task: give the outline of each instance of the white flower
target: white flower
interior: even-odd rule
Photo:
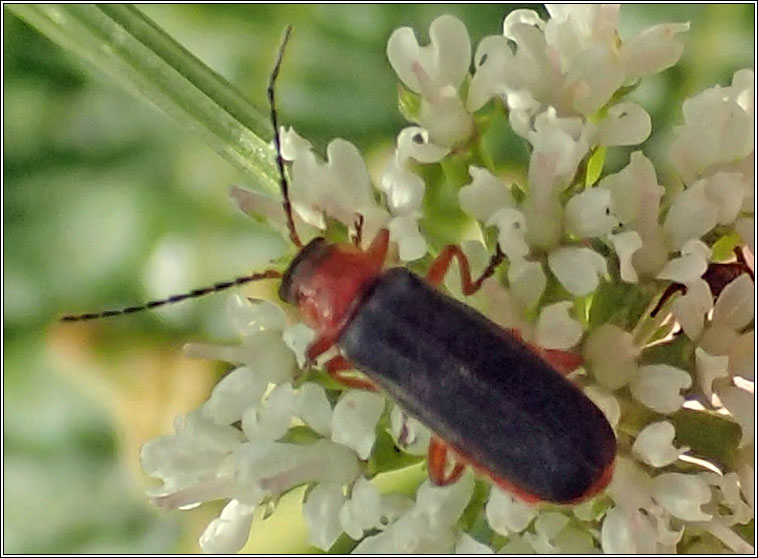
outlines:
[[[397,405],[393,405],[392,411],[390,413],[390,434],[397,445],[405,452],[418,455],[426,455],[431,435],[431,431],[416,419],[408,415]]]
[[[455,524],[471,498],[474,486],[472,474],[465,474],[455,484],[443,487],[434,487],[426,480],[417,491],[415,504],[388,526],[380,534],[364,538],[353,552],[357,554],[398,553],[446,553],[452,550],[458,537]]]
[[[618,220],[612,215],[610,210],[611,198],[610,191],[603,188],[592,188],[572,197],[568,202],[565,209],[565,227],[567,232],[579,238],[587,238],[600,237],[610,233],[613,228],[618,224]]]
[[[739,446],[743,447],[754,441],[755,423],[754,413],[755,409],[755,405],[754,394],[734,386],[727,386],[718,390],[718,394],[724,406],[739,424],[742,432],[741,440]]]
[[[493,487],[491,491],[485,510],[488,523],[495,532],[508,536],[513,533],[518,533],[527,528],[538,512],[536,507],[525,503],[509,494]]]
[[[695,348],[695,361],[698,378],[698,383],[703,393],[710,399],[712,395],[712,385],[715,379],[729,377],[728,365],[730,359],[725,356],[716,356],[710,355],[700,347]]]
[[[672,281],[683,284],[689,284],[698,280],[707,269],[711,251],[702,241],[692,239],[685,242],[681,249],[681,256],[670,260],[658,274],[656,278]]]
[[[408,88],[421,95],[420,111],[417,117],[419,124],[427,130],[433,143],[449,147],[466,140],[473,131],[473,121],[458,95],[458,89],[468,74],[471,57],[471,46],[467,29],[457,18],[444,14],[432,22],[429,31],[431,45],[420,47],[411,28],[405,27],[397,29],[388,40],[387,55],[391,65],[399,77]]]
[[[522,308],[526,310],[531,309],[537,305],[547,285],[547,277],[540,262],[517,259],[512,262],[508,269],[508,278],[513,297],[520,302]]]
[[[635,284],[638,280],[637,272],[632,263],[632,259],[635,253],[644,245],[638,232],[632,230],[610,235],[608,239],[616,252],[619,259],[620,274],[622,281]]]
[[[413,261],[422,257],[427,253],[428,249],[426,241],[420,231],[418,225],[418,219],[414,216],[399,216],[393,218],[388,225],[390,235],[390,239],[398,244],[399,256],[402,261]]]
[[[623,85],[641,76],[659,72],[673,65],[681,55],[682,46],[674,40],[674,35],[688,29],[688,24],[669,24],[653,27],[626,41],[620,41],[616,32],[619,6],[567,6],[547,5],[551,18],[545,22],[532,10],[514,10],[506,18],[503,25],[503,37],[488,37],[480,43],[475,56],[476,71],[471,82],[468,104],[469,110],[477,110],[494,96],[504,99],[510,110],[511,125],[516,132],[525,136],[532,118],[547,107],[552,107],[562,115],[577,115],[585,118],[596,113],[611,100],[613,94]],[[633,145],[646,139],[650,131],[650,118],[640,106],[626,102],[610,108],[607,117],[596,123],[586,123],[593,145]]]
[[[339,518],[339,512],[346,500],[342,490],[342,486],[338,484],[330,484],[322,483],[311,491],[303,505],[303,513],[308,529],[308,542],[320,549],[326,551],[334,544],[343,531]]]
[[[678,459],[680,455],[686,452],[689,448],[685,446],[678,449],[673,446],[673,442],[675,435],[675,428],[668,420],[647,425],[637,436],[632,447],[632,452],[644,462],[654,467],[662,467],[672,463]]]
[[[713,297],[709,286],[706,281],[700,279],[686,285],[687,291],[684,295],[676,299],[672,305],[671,312],[681,326],[685,334],[691,339],[698,339],[703,331],[705,316],[713,307]]]
[[[734,74],[731,87],[715,86],[700,93],[684,102],[683,109],[685,124],[675,130],[675,137],[671,144],[669,156],[672,163],[686,184],[692,184],[699,178],[708,176],[713,170],[749,157],[754,148],[754,83],[753,70],[743,69]]]
[[[469,170],[472,181],[460,190],[458,196],[461,209],[468,214],[482,222],[490,221],[494,213],[503,208],[514,208],[515,204],[509,186],[493,175],[486,169],[470,165]]]
[[[423,257],[427,251],[426,242],[418,229],[418,217],[420,216],[425,189],[424,181],[411,170],[411,161],[415,160],[421,163],[432,163],[440,160],[447,154],[448,150],[430,143],[427,131],[417,127],[408,127],[400,132],[393,158],[386,168],[381,180],[380,187],[387,195],[388,208],[393,216],[387,226],[390,232],[391,240],[397,243],[401,260],[410,261]]]
[[[597,252],[585,247],[562,247],[551,253],[548,257],[548,264],[551,270],[566,289],[573,295],[578,297],[586,295],[594,291],[599,283],[599,277],[607,274],[606,262]]]
[[[697,476],[678,473],[664,473],[653,478],[653,496],[670,514],[687,521],[705,521],[710,519],[711,515],[702,512],[701,506],[711,500],[711,492],[705,482]]]
[[[455,546],[454,554],[465,554],[469,555],[476,554],[493,554],[494,552],[490,547],[477,541],[472,536],[462,532]]]
[[[371,452],[374,442],[376,425],[383,411],[385,403],[384,397],[375,393],[356,390],[346,392],[341,396],[334,409],[332,417],[332,440],[351,448],[363,459],[367,459]]]
[[[670,414],[679,409],[684,402],[684,398],[680,395],[680,391],[690,387],[692,383],[691,376],[685,371],[666,364],[651,365],[641,366],[636,377],[631,380],[630,389],[633,396],[646,406],[662,414]]]
[[[634,277],[640,274],[645,275],[656,275],[667,261],[669,249],[666,243],[663,229],[658,222],[660,201],[665,189],[658,184],[655,169],[650,161],[639,151],[631,154],[629,164],[620,172],[604,177],[597,187],[610,190],[611,194],[610,211],[629,232],[636,232],[643,245],[638,246],[638,242],[630,237],[624,240],[633,244],[628,249],[625,244],[613,243],[619,253],[619,260],[630,259],[633,270],[627,270],[627,276]],[[618,248],[622,246],[626,249],[623,255]]]
[[[242,549],[248,537],[255,507],[243,504],[237,500],[231,500],[224,508],[219,517],[211,522],[199,539],[199,543],[203,551],[208,554],[227,554],[236,552]]]
[[[569,316],[568,310],[573,306],[571,302],[565,301],[552,304],[542,308],[537,322],[536,339],[539,346],[546,349],[557,349],[566,350],[576,345],[581,339],[583,333],[581,324]]]
[[[353,485],[351,497],[342,507],[339,513],[340,524],[347,535],[356,540],[360,540],[366,530],[379,527],[382,515],[382,499],[377,489],[367,480],[360,477]]]
[[[646,516],[641,513],[636,509],[631,509],[620,506],[615,506],[608,511],[602,524],[601,535],[601,543],[603,551],[608,554],[654,554],[657,548],[656,542],[655,528]]]

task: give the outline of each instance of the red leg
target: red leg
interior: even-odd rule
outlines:
[[[367,379],[348,376],[341,373],[341,372],[354,369],[353,365],[341,355],[337,355],[325,363],[325,367],[329,375],[338,382],[349,387],[370,391],[378,391],[378,387],[374,383]]]
[[[519,331],[514,329],[508,329],[507,331],[532,351],[550,364],[555,369],[564,375],[567,375],[582,365],[584,361],[582,356],[572,352],[554,349],[546,349],[537,345],[524,341]]]
[[[456,462],[451,472],[446,475],[448,445],[437,437],[431,436],[428,452],[428,467],[430,480],[434,485],[441,486],[446,486],[455,483],[461,476],[465,468],[464,463]]]
[[[365,252],[376,265],[378,269],[381,269],[385,260],[389,245],[389,233],[388,229],[381,229],[373,240],[371,244]]]
[[[473,281],[471,276],[469,263],[467,258],[461,249],[456,245],[447,245],[433,262],[426,276],[426,280],[433,285],[437,286],[441,283],[454,257],[458,258],[463,293],[468,296],[477,292],[485,280],[493,275],[496,268],[503,260],[504,256],[498,244],[495,254],[492,257],[487,267],[479,278]]]
[[[317,337],[309,346],[306,351],[306,362],[310,365],[322,354],[332,347],[336,341],[336,336],[329,334],[322,334],[321,336]]]

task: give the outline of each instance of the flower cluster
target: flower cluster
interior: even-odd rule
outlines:
[[[661,185],[651,160],[637,150],[623,169],[610,175],[602,170],[608,147],[640,145],[651,133],[651,119],[643,107],[624,98],[640,79],[675,65],[683,50],[676,37],[688,24],[659,24],[625,40],[617,32],[618,6],[550,6],[547,22],[530,10],[513,10],[504,21],[503,34],[483,39],[473,55],[467,28],[451,15],[437,18],[429,28],[430,45],[420,47],[411,28],[397,29],[388,40],[387,57],[402,83],[401,106],[414,125],[403,129],[375,190],[359,150],[341,138],[329,143],[326,162],[293,130],[283,131],[282,156],[291,163],[291,195],[299,229],[307,234],[344,235],[362,215],[365,240],[388,227],[396,260],[415,263],[450,236],[435,236],[434,198],[440,199],[474,268],[483,268],[496,242],[506,257],[501,270],[470,302],[490,318],[543,348],[580,354],[585,365],[570,376],[603,412],[616,433],[620,453],[607,491],[577,506],[529,505],[467,472],[452,486],[435,487],[420,474],[431,432],[381,394],[346,389],[305,368],[305,350],[314,333],[273,303],[232,298],[230,312],[243,340],[239,346],[188,345],[189,355],[235,363],[202,407],[177,421],[175,434],[147,443],[142,453],[143,469],[164,483],[150,494],[159,507],[179,508],[219,499],[230,501],[199,540],[206,552],[231,552],[243,548],[255,510],[297,486],[309,485],[302,508],[312,546],[328,551],[342,536],[357,553],[594,553],[753,552],[738,530],[753,518],[754,461],[754,282],[749,267],[723,281],[717,267],[738,249],[750,258],[754,250],[754,72],[737,71],[730,86],[710,88],[683,103],[684,123],[673,132],[668,161],[677,183]],[[523,174],[505,173],[487,152],[488,126],[506,126],[529,146]],[[283,224],[278,201],[236,188],[234,195],[243,210]],[[416,485],[415,495],[380,489],[372,479],[401,468]],[[668,285],[680,285],[680,294],[651,313]],[[461,296],[453,272],[445,283],[453,296]]]

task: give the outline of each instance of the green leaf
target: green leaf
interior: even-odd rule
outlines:
[[[585,187],[591,187],[601,176],[604,166],[607,151],[607,147],[602,145],[595,148],[587,163],[585,179]]]

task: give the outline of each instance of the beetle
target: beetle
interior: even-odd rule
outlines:
[[[366,249],[361,249],[362,219],[358,216],[352,243],[332,243],[320,236],[303,246],[294,223],[274,101],[274,89],[289,31],[288,27],[269,81],[268,92],[282,199],[290,240],[300,251],[283,273],[272,269],[143,305],[97,313],[65,316],[66,321],[88,320],[154,308],[260,279],[281,278],[279,297],[298,308],[303,320],[317,332],[305,355],[310,364],[333,346],[340,352],[323,365],[334,379],[353,388],[385,390],[406,412],[430,428],[433,433],[428,452],[429,478],[435,485],[447,485],[457,481],[467,464],[526,501],[547,501],[566,504],[580,502],[603,490],[611,479],[616,453],[616,437],[602,411],[546,359],[546,355],[523,342],[517,334],[504,329],[470,307],[445,294],[438,288],[454,258],[458,260],[463,291],[467,296],[476,292],[505,258],[499,246],[481,276],[473,280],[466,257],[458,246],[448,245],[438,254],[424,279],[401,267],[384,268],[390,241],[388,229],[381,229]],[[350,368],[362,371],[367,379],[344,375]]]

